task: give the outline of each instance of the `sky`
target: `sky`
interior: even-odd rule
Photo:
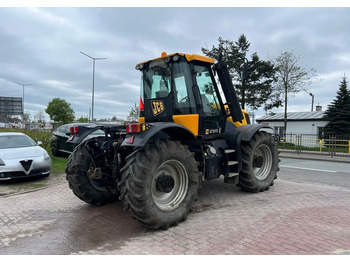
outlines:
[[[314,105],[321,105],[324,111],[335,98],[342,78],[350,76],[350,7],[345,7],[346,1],[332,1],[333,6],[325,4],[326,7],[312,6],[306,1],[307,6],[292,6],[274,7],[274,0],[267,7],[242,5],[219,7],[212,2],[199,6],[190,1],[181,1],[175,6],[171,0],[165,7],[158,1],[148,1],[148,7],[139,3],[115,6],[106,6],[104,1],[86,1],[90,7],[79,6],[77,1],[63,2],[53,1],[51,7],[43,2],[31,1],[31,7],[21,1],[12,0],[10,6],[0,0],[0,96],[13,97],[22,97],[23,86],[17,83],[30,84],[24,87],[24,111],[30,113],[32,120],[40,111],[48,121],[50,117],[44,112],[52,98],[61,98],[69,103],[75,112],[76,117],[88,117],[92,102],[92,90],[93,60],[80,52],[96,58],[107,58],[95,62],[94,103],[94,118],[98,119],[115,117],[124,118],[139,100],[140,72],[134,69],[137,63],[159,57],[164,50],[168,54],[177,52],[203,55],[201,48],[217,46],[219,37],[234,41],[243,33],[250,43],[248,58],[255,51],[261,59],[271,59],[287,51],[302,57],[300,65],[307,70],[314,68],[322,81],[308,86],[308,92],[302,92],[289,100],[288,112],[311,111],[311,99],[310,92],[314,95]],[[255,112],[256,118],[266,114],[262,109]],[[277,108],[273,112],[282,112],[284,108]]]

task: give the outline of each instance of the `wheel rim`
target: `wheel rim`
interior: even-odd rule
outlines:
[[[268,146],[263,144],[263,145],[258,146],[255,151],[253,158],[253,164],[254,176],[259,180],[263,180],[268,177],[271,170],[272,164],[272,153],[269,147]]]
[[[154,202],[157,206],[159,208],[164,211],[169,211],[175,209],[179,206],[186,196],[188,188],[188,177],[187,172],[184,166],[179,161],[175,160],[168,160],[161,165],[156,171],[152,181],[152,195]],[[160,180],[164,181],[164,178],[168,178],[167,182],[168,187],[164,190],[159,186]],[[171,185],[169,190],[169,181]]]

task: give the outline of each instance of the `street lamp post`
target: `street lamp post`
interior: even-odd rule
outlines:
[[[95,60],[99,60],[106,59],[108,58],[95,58],[88,55],[80,51],[80,53],[92,59],[93,61],[93,74],[92,91],[92,99],[91,116],[91,123],[93,120],[94,104],[94,82],[95,66]]]
[[[24,115],[24,88],[25,86],[29,86],[33,84],[25,84],[14,81],[16,82],[14,83],[18,83],[16,84],[22,85],[23,89],[22,105],[22,110]]]

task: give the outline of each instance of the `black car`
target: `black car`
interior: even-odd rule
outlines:
[[[52,154],[55,156],[59,156],[63,154],[68,154],[72,153],[74,148],[76,145],[70,143],[66,143],[67,139],[71,136],[70,129],[70,127],[74,126],[91,127],[95,127],[96,125],[97,124],[89,123],[69,123],[71,124],[66,124],[61,126],[55,131],[53,133],[53,140],[51,143]],[[106,134],[101,130],[97,130],[86,137],[83,141],[89,139],[93,137],[103,136]]]

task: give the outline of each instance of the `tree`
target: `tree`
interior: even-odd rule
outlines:
[[[76,120],[79,122],[82,123],[88,123],[89,121],[88,117],[84,117],[82,116]]]
[[[218,47],[213,46],[211,50],[207,48],[202,48],[202,52],[207,56],[217,60],[221,51],[223,59],[227,63],[230,74],[235,81],[234,86],[242,107],[244,110],[246,105],[253,109],[257,109],[263,105],[267,108],[271,108],[277,105],[271,95],[272,91],[272,84],[274,81],[274,77],[275,71],[273,63],[269,61],[265,61],[260,59],[257,53],[253,53],[251,56],[251,62],[246,59],[247,52],[249,51],[250,44],[245,35],[241,34],[236,42],[225,40],[220,37],[218,39]],[[248,69],[248,73],[245,79],[241,79],[242,64],[246,63]]]
[[[138,122],[139,114],[139,106],[136,105],[136,102],[135,105],[133,108],[132,107],[129,113],[129,117],[128,115],[127,120],[129,122]]]
[[[325,136],[334,135],[344,135],[349,136],[350,132],[350,92],[347,86],[347,83],[345,75],[342,80],[336,97],[333,101],[328,107],[325,113],[324,120],[329,121],[325,127],[324,132]]]
[[[26,111],[22,116],[22,121],[24,121],[26,123],[30,123],[30,115],[29,111]]]
[[[37,122],[39,127],[45,127],[46,123],[45,121],[45,117],[43,112],[39,111],[34,117],[34,121]]]
[[[74,121],[74,110],[72,109],[70,104],[68,103],[63,99],[58,98],[54,98],[51,102],[49,102],[47,107],[45,111],[50,117],[51,120],[64,124],[69,123]]]
[[[315,83],[314,79],[317,75],[315,69],[311,68],[308,72],[298,64],[300,63],[301,57],[296,55],[292,52],[282,52],[275,60],[275,64],[277,71],[276,75],[277,83],[275,87],[275,92],[274,97],[279,98],[280,104],[284,104],[284,127],[283,134],[285,138],[287,127],[287,116],[288,98],[294,97],[294,96],[301,91],[306,91],[305,86]]]

